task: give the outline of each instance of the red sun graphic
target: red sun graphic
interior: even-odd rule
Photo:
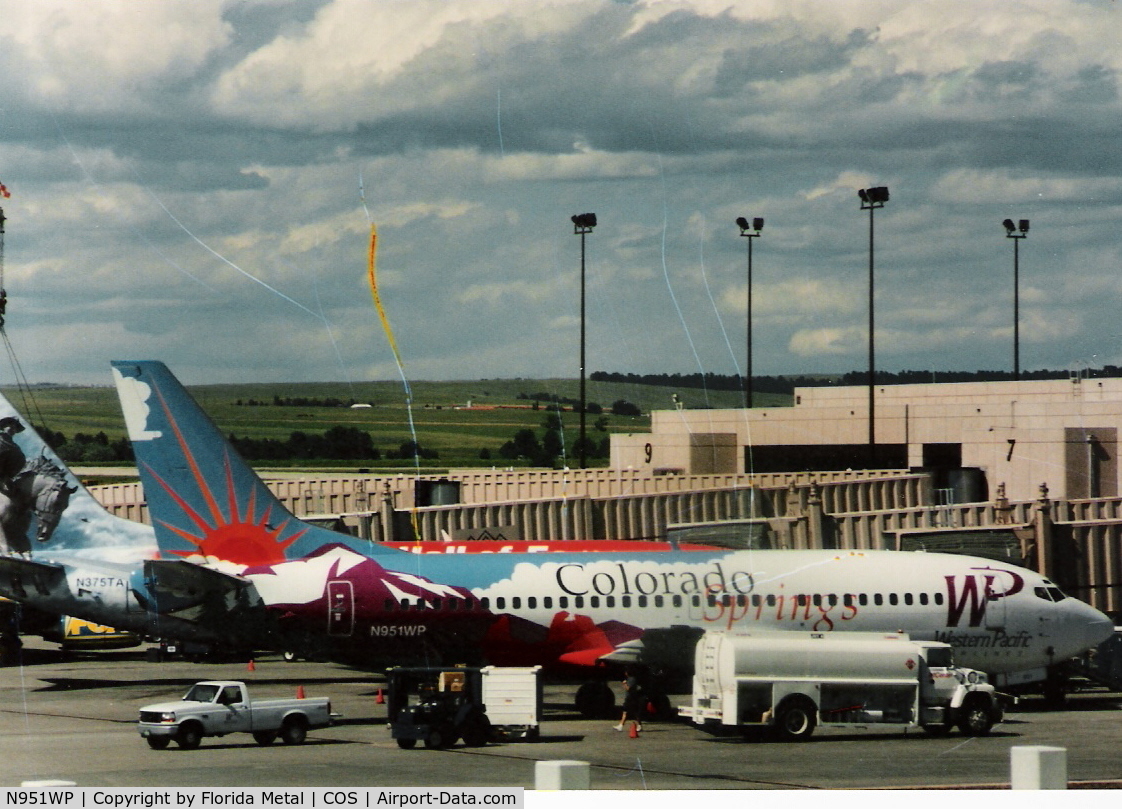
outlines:
[[[156,480],[175,501],[194,526],[195,532],[160,520],[162,525],[195,547],[198,551],[172,551],[175,555],[185,557],[200,554],[211,560],[228,562],[244,566],[268,565],[286,561],[285,550],[305,533],[306,528],[283,540],[281,536],[290,521],[284,518],[277,527],[269,524],[270,510],[267,506],[259,519],[256,515],[256,492],[251,490],[248,502],[243,510],[237,505],[231,468],[227,459],[226,468],[226,511],[220,508],[217,500],[201,475],[196,476],[210,516],[209,521],[200,511],[193,508],[164,481],[149,468]]]

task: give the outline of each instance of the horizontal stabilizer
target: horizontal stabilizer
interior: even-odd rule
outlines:
[[[0,556],[0,594],[18,601],[24,600],[33,595],[44,596],[67,588],[65,570],[61,565],[39,562],[15,556]]]
[[[258,602],[253,584],[242,578],[181,560],[149,560],[144,563],[144,576],[149,594],[155,603],[146,606],[157,612],[197,623],[225,621],[231,612],[253,606]]]

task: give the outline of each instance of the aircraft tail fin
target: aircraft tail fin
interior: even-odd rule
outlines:
[[[330,532],[299,520],[286,508],[230,444],[222,432],[165,365],[157,361],[113,361],[114,376],[160,549],[168,554],[197,561],[223,562],[244,566],[267,565],[307,555],[323,545],[334,542],[352,545],[347,536]]]
[[[155,555],[156,548],[151,528],[110,514],[78,479],[44,439],[7,399],[0,395],[0,554],[33,555],[41,551],[105,551],[110,559],[115,552],[130,555]]]

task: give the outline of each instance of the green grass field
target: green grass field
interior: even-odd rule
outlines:
[[[388,381],[363,383],[228,384],[190,387],[192,394],[226,434],[262,439],[286,440],[294,430],[317,435],[338,424],[367,431],[383,454],[410,440],[409,413],[402,384]],[[498,456],[498,448],[522,428],[529,428],[544,434],[545,402],[540,400],[540,410],[532,409],[534,395],[543,392],[574,400],[579,398],[578,379],[499,379],[413,383],[412,417],[420,446],[437,452],[440,458],[421,462],[426,469],[510,464]],[[37,425],[44,425],[67,436],[104,432],[111,441],[126,436],[115,390],[110,387],[84,388],[35,388],[27,395],[5,387],[4,395]],[[597,443],[609,432],[648,432],[651,409],[670,409],[673,405],[671,396],[675,393],[687,408],[741,406],[742,394],[731,391],[706,392],[696,389],[588,382],[587,399],[603,406],[608,421],[605,433],[593,429],[599,416],[586,416],[588,435]],[[273,397],[352,400],[373,405],[369,408],[273,406]],[[571,446],[579,432],[579,413],[562,412],[565,443]],[[622,399],[640,407],[643,417],[622,417],[609,414],[613,402]],[[414,468],[413,460],[350,463],[379,469]],[[756,394],[763,405],[780,406],[791,404],[790,396]],[[270,402],[264,406],[237,405],[251,400]],[[480,450],[487,448],[492,459],[480,460]],[[338,469],[340,462],[324,462]]]

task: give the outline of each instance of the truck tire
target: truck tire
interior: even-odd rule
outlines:
[[[400,749],[411,749],[415,748],[417,739],[412,738],[398,738],[396,741]]]
[[[461,736],[466,746],[471,747],[481,747],[486,745],[490,739],[491,733],[491,723],[485,715],[477,715],[469,718],[462,729]]]
[[[267,746],[272,744],[275,740],[277,736],[277,731],[254,731],[252,734],[254,741],[261,746]]]
[[[285,745],[299,745],[304,743],[307,733],[307,722],[301,717],[289,717],[284,723],[280,731],[280,737]]]
[[[978,737],[987,735],[991,730],[993,722],[990,706],[985,699],[975,698],[966,700],[962,706],[958,724],[959,728],[965,735]]]
[[[431,728],[424,741],[425,747],[429,749],[439,749],[451,746],[456,740],[455,732],[450,725],[441,724]]]
[[[202,727],[197,722],[187,722],[180,726],[176,734],[176,743],[181,749],[188,750],[196,749],[200,746],[203,735]]]
[[[154,750],[165,750],[169,745],[172,738],[168,736],[147,736],[146,740],[149,747]]]
[[[775,723],[775,730],[779,740],[790,742],[807,740],[812,734],[816,725],[816,709],[814,703],[807,697],[790,697],[781,704],[776,712]]]

